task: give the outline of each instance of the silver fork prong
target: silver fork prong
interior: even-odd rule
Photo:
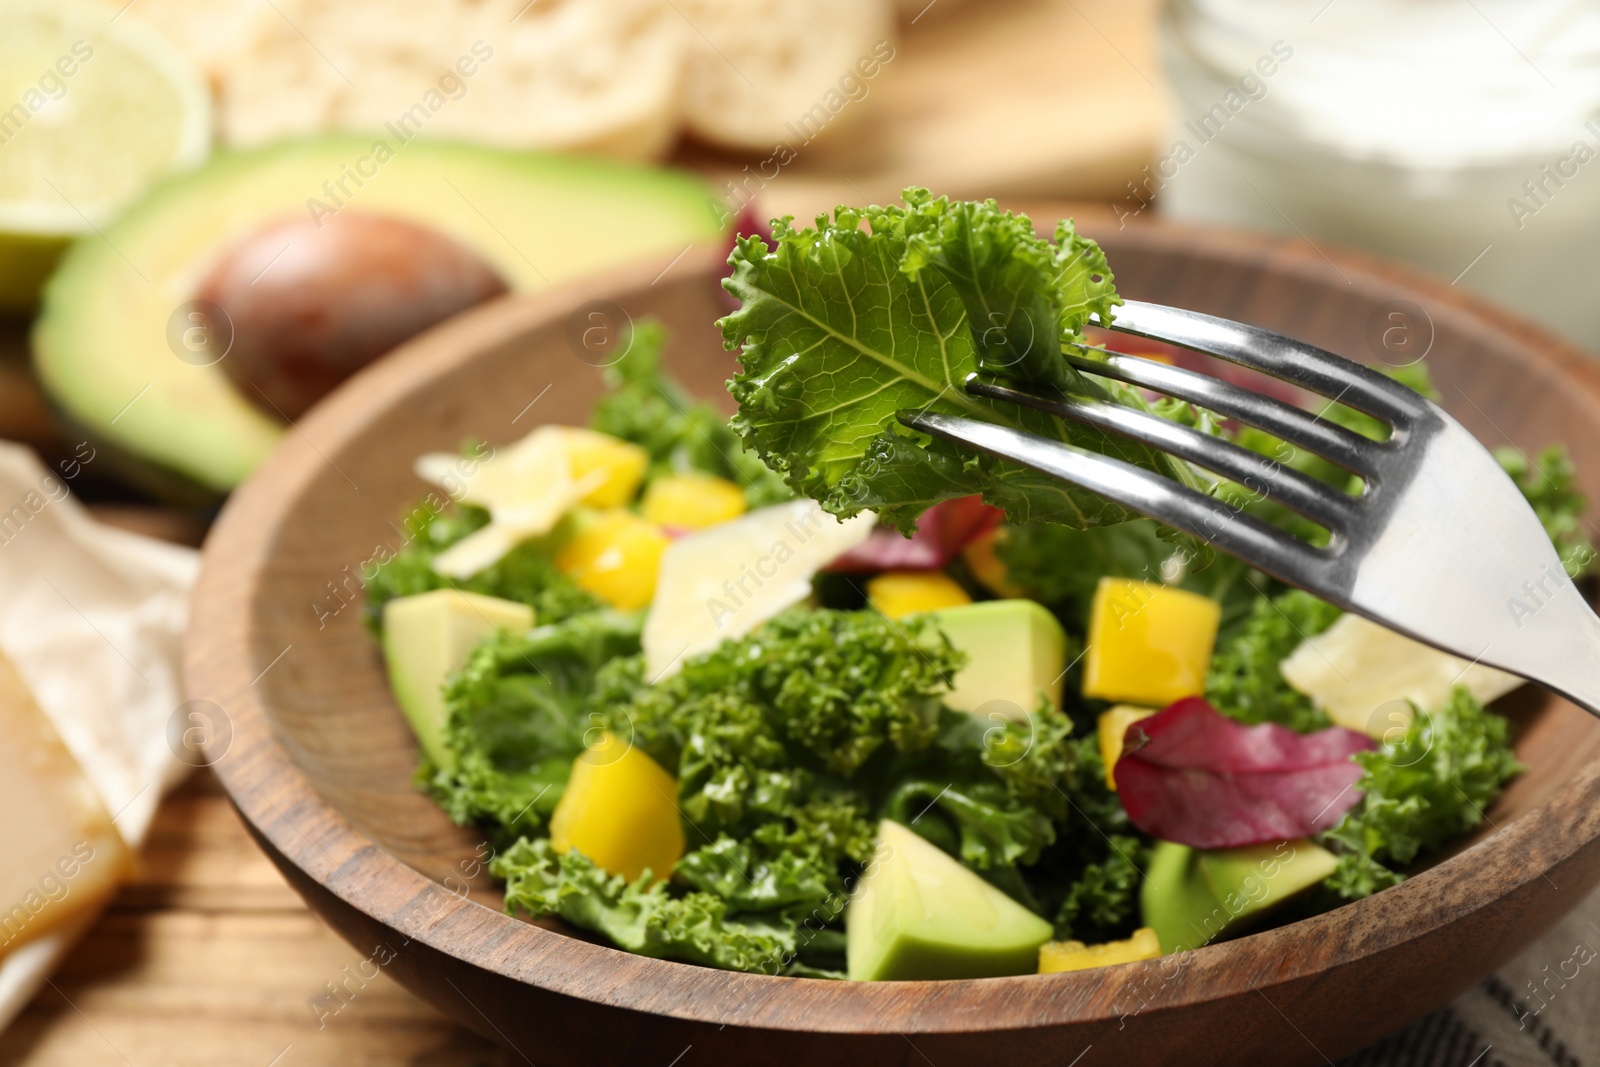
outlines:
[[[1245,486],[1251,493],[1272,497],[1332,532],[1343,533],[1357,519],[1357,500],[1270,457],[1160,417],[1116,403],[1079,397],[1046,397],[973,378],[967,382],[967,392],[984,398],[1026,406],[1107,431],[1153,446]]]
[[[1385,375],[1316,347],[1266,329],[1189,310],[1129,300],[1116,310],[1109,328],[1134,335],[1172,343],[1263,372],[1372,415],[1400,430],[1423,414],[1422,397]]]
[[[1371,482],[1376,470],[1380,444],[1281,401],[1200,373],[1149,359],[1112,353],[1097,359],[1065,353],[1064,358],[1081,372],[1110,378],[1184,400],[1221,415],[1242,421],[1322,456]]]
[[[913,429],[1014,461],[1100,495],[1131,510],[1169,524],[1238,557],[1281,580],[1307,584],[1308,575],[1315,575],[1326,556],[1318,550],[1222,501],[1122,461],[1028,433],[975,420],[932,413],[907,413],[899,415],[901,423]]]

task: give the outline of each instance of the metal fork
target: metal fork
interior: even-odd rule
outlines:
[[[1446,652],[1539,682],[1600,716],[1600,620],[1575,587],[1537,517],[1499,463],[1450,415],[1418,393],[1372,369],[1275,332],[1192,311],[1130,300],[1119,309],[1109,329],[1178,345],[1265,373],[1372,416],[1390,428],[1388,440],[1371,440],[1288,404],[1204,374],[1129,355],[1064,356],[1079,371],[1156,391],[1254,426],[1331,461],[1361,478],[1365,491],[1353,496],[1236,444],[1121,405],[1096,399],[1044,397],[974,378],[966,386],[975,395],[1036,408],[1153,446],[1286,505],[1330,532],[1326,546],[1314,546],[1223,501],[1121,460],[1006,427],[935,413],[901,414],[905,426],[1037,469],[1196,536],[1281,580]]]

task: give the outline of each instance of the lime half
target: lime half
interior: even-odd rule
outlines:
[[[67,241],[99,228],[159,175],[202,162],[209,149],[211,120],[210,101],[202,78],[190,62],[156,33],[109,8],[40,0],[0,0],[0,308],[25,309],[34,303],[41,283]]]

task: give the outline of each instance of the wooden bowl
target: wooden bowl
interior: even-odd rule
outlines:
[[[315,410],[227,506],[207,543],[185,654],[190,697],[215,703],[232,737],[213,740],[215,769],[255,837],[303,897],[368,960],[456,1019],[540,1065],[770,1062],[832,1067],[845,1062],[964,1064],[1313,1064],[1354,1050],[1449,1000],[1500,965],[1574,905],[1600,880],[1600,725],[1569,704],[1528,690],[1512,701],[1519,756],[1530,768],[1503,796],[1470,846],[1396,888],[1305,921],[1173,957],[1079,973],[965,981],[859,984],[732,973],[640,957],[505,916],[482,867],[488,848],[473,830],[456,827],[411,784],[415,745],[387,689],[378,651],[360,621],[362,573],[403,541],[398,520],[427,490],[411,473],[413,457],[478,436],[509,442],[544,421],[581,423],[600,387],[571,332],[604,323],[591,312],[659,317],[670,329],[669,365],[696,391],[719,398],[734,365],[712,323],[724,310],[721,252],[693,250],[663,272],[660,263],[553,294],[501,301],[446,324],[359,375]],[[1358,359],[1372,360],[1399,311],[1432,339],[1429,359],[1448,408],[1488,444],[1568,442],[1590,499],[1600,499],[1600,374],[1580,352],[1460,291],[1395,268],[1294,241],[1154,226],[1098,229],[1125,295],[1208,311],[1277,329]]]

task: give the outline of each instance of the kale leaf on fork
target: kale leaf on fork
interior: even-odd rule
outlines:
[[[1146,410],[1141,394],[1118,383],[1086,379],[1061,357],[1063,345],[1077,342],[1092,313],[1107,322],[1118,299],[1101,249],[1063,221],[1051,241],[1037,236],[1027,217],[1000,211],[994,202],[955,202],[910,188],[904,206],[841,208],[809,230],[778,220],[772,249],[759,237],[742,238],[730,259],[735,271],[724,283],[743,305],[720,322],[727,347],[742,346],[740,374],[729,384],[740,410],[732,423],[746,444],[793,487],[842,517],[870,508],[903,532],[913,529],[918,515],[940,500],[980,493],[1017,523],[1041,519],[1079,528],[1124,521],[1131,513],[1094,495],[1012,462],[974,454],[899,426],[901,411],[926,411],[979,418],[1111,455],[1200,487],[1190,467],[1155,450],[1035,411],[967,395],[964,382],[975,373],[1000,376],[1043,390],[1098,397]]]

